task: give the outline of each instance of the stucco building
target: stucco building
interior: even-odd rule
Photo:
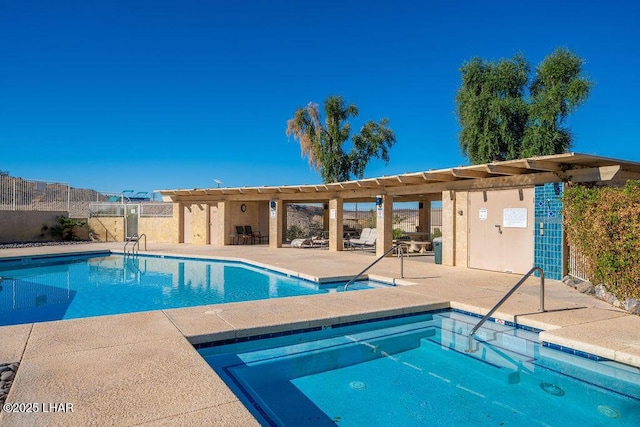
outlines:
[[[393,204],[397,202],[419,202],[419,223],[425,231],[429,229],[429,207],[432,201],[442,201],[442,264],[525,274],[533,265],[542,267],[550,278],[560,279],[566,272],[567,251],[562,226],[562,195],[566,184],[592,182],[607,185],[619,185],[630,179],[640,179],[640,163],[574,153],[562,154],[372,178],[327,184],[224,188],[206,188],[159,190],[163,198],[174,203],[175,234],[177,242],[220,246],[233,244],[237,225],[250,225],[268,239],[270,249],[282,248],[286,229],[286,203],[321,203],[324,207],[324,225],[329,237],[328,249],[332,251],[343,251],[344,203],[375,202],[377,227],[376,254],[381,255],[393,246],[392,219]]]

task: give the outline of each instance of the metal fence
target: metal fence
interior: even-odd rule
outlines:
[[[288,204],[287,226],[298,228],[303,235],[318,233],[327,228],[323,223],[323,210],[321,204]],[[377,218],[375,208],[368,205],[372,204],[360,205],[353,203],[345,203],[343,213],[343,222],[346,229],[360,230],[364,228],[376,227]],[[416,203],[414,207],[403,207],[402,204],[393,208],[393,229],[399,229],[405,232],[415,232],[419,222],[419,210]],[[435,231],[442,231],[442,208],[431,208],[431,226],[429,232],[432,237]]]
[[[109,196],[93,190],[73,188],[67,183],[25,179],[2,174],[0,178],[0,210],[27,211],[67,211],[72,218],[87,218],[90,203],[101,200],[106,200]]]
[[[137,206],[139,209],[140,217],[173,217],[173,203],[165,202],[138,202],[134,203],[106,202],[102,202],[98,203],[89,203],[89,213],[88,217],[122,217],[126,215],[127,207]]]
[[[122,193],[106,192],[99,192],[91,189],[73,188],[67,183],[25,179],[10,176],[6,173],[0,172],[0,210],[25,211],[67,211],[70,218],[89,218],[95,211],[97,216],[121,216],[125,213],[122,206],[128,202],[128,196]],[[140,211],[142,216],[152,217],[157,216],[164,217],[173,215],[173,204],[151,201],[138,201],[134,202],[141,205]]]
[[[569,246],[569,269],[568,274],[573,277],[578,279],[585,280],[589,280],[588,273],[588,267],[587,258],[579,252],[575,247]]]
[[[415,232],[419,223],[419,208],[398,208],[394,207],[392,220],[393,222],[393,229],[399,229],[405,232]],[[368,227],[376,227],[376,215],[374,209],[359,210],[345,209],[343,214],[344,222],[347,226],[357,229]],[[431,216],[429,232],[431,236],[436,231],[441,231],[442,227],[442,208],[431,208]]]
[[[4,174],[0,176],[0,210],[20,210],[49,211],[68,211],[70,203],[70,186],[66,183],[29,180],[9,176]]]

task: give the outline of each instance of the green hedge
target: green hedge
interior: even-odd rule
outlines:
[[[568,243],[586,257],[586,268],[588,276],[592,282],[605,284],[608,291],[612,292],[621,301],[631,297],[640,299],[640,181],[630,181],[622,188],[602,187],[572,186],[565,191],[563,198],[563,209],[564,225]]]

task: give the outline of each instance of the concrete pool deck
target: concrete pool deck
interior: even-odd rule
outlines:
[[[193,344],[223,339],[452,307],[484,315],[522,277],[518,275],[435,265],[425,256],[404,259],[404,279],[399,279],[399,259],[386,258],[371,269],[369,277],[393,280],[400,286],[370,290],[226,304],[0,327],[0,363],[21,362],[6,403],[26,403],[39,412],[0,412],[0,424],[4,426],[173,425],[188,426],[215,425],[244,426],[258,424],[249,412],[194,349]],[[604,302],[580,293],[558,281],[545,280],[545,313],[539,313],[539,278],[530,278],[493,316],[542,329],[542,340],[640,367],[640,317],[617,309]],[[314,279],[351,277],[375,259],[357,250],[337,253],[319,249],[270,249],[265,246],[229,246],[221,248],[183,244],[150,244],[147,253],[244,260],[292,274]],[[55,254],[102,250],[122,251],[123,243],[95,243],[91,244],[0,250],[0,258],[23,257],[38,254]]]

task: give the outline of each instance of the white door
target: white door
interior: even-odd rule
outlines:
[[[469,267],[495,271],[523,274],[527,272],[533,267],[534,259],[534,188],[469,192],[469,214],[468,245]]]
[[[209,244],[218,246],[220,244],[219,240],[218,225],[218,209],[217,205],[209,205]]]
[[[183,205],[183,219],[182,232],[183,230],[182,237],[182,243],[192,243],[192,205]]]

